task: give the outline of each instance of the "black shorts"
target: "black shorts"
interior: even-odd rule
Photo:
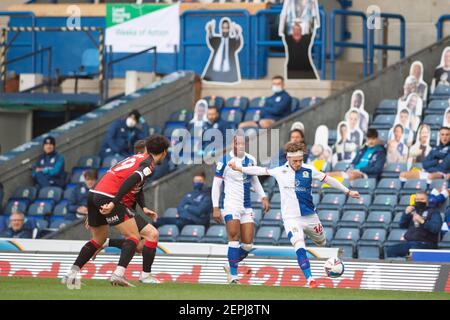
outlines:
[[[89,226],[94,227],[98,227],[103,225],[107,225],[114,226],[119,224],[131,218],[135,218],[135,213],[131,210],[119,202],[114,208],[110,214],[104,215],[100,212],[101,206],[110,202],[111,202],[112,198],[104,195],[92,192],[89,192],[87,201],[88,215],[88,222]]]
[[[135,214],[135,219],[139,232],[146,227],[149,223],[139,214]]]

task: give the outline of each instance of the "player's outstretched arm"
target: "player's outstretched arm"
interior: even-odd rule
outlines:
[[[353,198],[357,198],[356,199],[360,198],[360,195],[358,191],[353,191],[349,189],[344,185],[334,178],[327,175],[323,181],[328,184],[332,187],[336,189],[340,190],[348,195]]]
[[[234,170],[237,171],[244,173],[244,174],[262,176],[266,175],[270,175],[266,168],[264,167],[255,166],[245,167],[240,167],[242,166],[236,164],[234,161],[230,161],[228,164],[229,167]]]

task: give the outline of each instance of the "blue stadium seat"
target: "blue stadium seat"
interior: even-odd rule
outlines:
[[[370,211],[365,223],[363,224],[363,228],[387,228],[389,225],[392,219],[392,212],[390,211]]]
[[[192,120],[193,116],[193,112],[186,109],[182,109],[172,113],[170,116],[170,121],[175,122],[184,122],[185,124]]]
[[[4,230],[7,226],[5,220],[3,216],[0,216],[0,232]]]
[[[313,202],[314,206],[317,206],[320,202],[321,198],[319,193],[312,193]]]
[[[375,196],[373,203],[370,207],[371,210],[393,210],[395,206],[396,204],[397,206],[397,195],[393,194],[389,195],[382,194]]]
[[[438,85],[437,85],[432,95],[435,97],[437,97],[442,96],[444,100],[450,98],[450,86],[440,84]]]
[[[432,147],[436,146],[439,138],[439,131],[437,130],[433,130],[431,131],[430,140],[430,146]]]
[[[243,112],[242,111],[240,108],[223,108],[221,111],[220,115],[222,120],[232,124],[236,125],[242,121]]]
[[[401,182],[399,179],[393,178],[384,178],[379,181],[379,182],[374,192],[375,195],[384,194],[393,194],[394,192],[396,195],[401,188]]]
[[[225,107],[230,108],[239,108],[243,111],[245,111],[248,107],[249,103],[249,99],[247,97],[243,97],[238,96],[234,97],[231,97],[227,99],[225,103]]]
[[[101,162],[101,158],[98,156],[92,155],[94,156],[84,156],[79,159],[77,165],[79,167],[84,167],[96,169],[100,167]]]
[[[251,108],[261,108],[265,107],[266,99],[266,97],[262,96],[263,97],[258,97],[251,99],[249,106]]]
[[[432,114],[436,114],[440,115],[444,114],[445,110],[449,107],[448,100],[432,100],[428,105],[428,106],[425,110],[425,115]]]
[[[88,167],[75,167],[72,169],[72,173],[70,179],[70,183],[77,184],[82,183],[85,181],[84,177],[84,173],[86,170],[90,170],[90,168]]]
[[[280,226],[280,228],[283,224],[282,218],[281,215],[281,211],[278,209],[270,209],[269,212],[266,213],[261,221],[260,225],[263,226]]]
[[[357,191],[361,194],[372,194],[376,186],[376,179],[372,178],[367,178],[369,179],[358,179],[351,181],[350,186],[351,184],[352,189]]]
[[[70,200],[72,194],[74,189],[76,188],[77,184],[74,184],[70,183],[66,185],[65,188],[63,195],[63,199]]]
[[[30,201],[31,201],[35,200],[36,196],[37,196],[38,192],[37,188],[33,186],[27,186],[23,187],[20,187],[15,190],[11,198],[14,199],[27,199]]]
[[[244,135],[248,137],[252,136],[256,136],[257,135],[259,131],[259,127],[257,126],[250,126],[248,127],[242,128],[244,132]]]
[[[432,130],[437,130],[442,126],[443,120],[443,114],[429,114],[428,115],[427,114],[421,123],[428,124]]]
[[[378,131],[378,138],[385,143],[388,141],[389,137],[389,130],[384,129],[384,130],[381,129],[376,131]]]
[[[163,214],[162,217],[167,218],[178,218],[179,216],[177,209],[178,208],[167,208]]]
[[[68,213],[68,202],[67,200],[63,200],[60,202],[54,207],[53,212],[53,216],[66,216]]]
[[[357,199],[349,197],[348,198],[344,206],[343,207],[344,210],[367,210],[367,209],[370,205],[372,200],[372,196],[369,194],[361,194],[359,199]]]
[[[177,129],[181,129],[185,128],[186,123],[179,121],[168,121],[165,123],[164,136],[165,136],[170,139],[172,137],[172,133]]]
[[[62,188],[58,187],[51,186],[49,187],[45,187],[40,190],[38,196],[39,199],[48,199],[52,200],[56,203],[62,198],[63,192]]]
[[[394,210],[397,212],[403,212],[410,204],[411,194],[405,194],[401,196],[399,201],[397,205],[396,205]]]
[[[219,110],[223,108],[225,102],[223,97],[217,96],[207,96],[203,98],[203,99],[207,101],[208,105],[208,107],[217,107]]]
[[[394,99],[386,99],[382,100],[376,109],[376,113],[379,114],[393,114],[395,115],[397,113],[398,101]]]
[[[337,130],[333,129],[329,129],[328,144],[331,148],[336,142],[337,138]]]
[[[431,191],[434,188],[438,189],[444,187],[442,186],[447,186],[448,188],[448,183],[446,179],[434,179],[436,180],[432,180],[432,181],[429,188]]]
[[[404,234],[406,233],[406,229],[392,229],[389,233],[387,238],[384,244],[385,247],[390,245],[394,245],[403,242],[401,241],[406,241],[404,238]]]
[[[226,228],[224,225],[214,225],[210,227],[209,227],[205,235],[201,240],[201,242],[210,243],[220,243],[224,244],[228,242]]]
[[[159,241],[171,242],[175,242],[179,234],[179,230],[177,226],[172,224],[168,224],[162,226],[158,228],[159,236]]]
[[[162,132],[162,131],[161,127],[160,127],[156,125],[150,125],[148,131],[148,136],[150,136],[154,134],[161,134]]]
[[[106,157],[105,157],[102,162],[102,167],[106,168],[110,168],[115,165],[119,162],[124,159],[124,157],[119,155],[111,155]]]
[[[283,228],[283,231],[278,241],[278,245],[286,246],[290,246],[292,245],[290,241],[287,236],[286,232]]]
[[[365,211],[362,211],[352,210],[350,211],[344,211],[342,216],[340,220],[337,224],[338,228],[351,228],[355,227],[356,228],[360,228],[364,222],[366,217],[366,215]]]
[[[64,219],[59,219],[50,223],[50,224],[49,228],[52,229],[61,230],[67,227],[72,221],[62,220]]]
[[[389,226],[390,231],[391,230],[400,228],[399,225],[400,220],[402,215],[403,215],[403,212],[396,212],[393,219],[392,220]]]
[[[418,193],[416,192],[422,191],[426,191],[427,189],[427,184],[426,180],[415,179],[413,180],[409,180],[405,182],[400,192],[400,195]]]
[[[380,259],[381,255],[381,247],[380,245],[372,244],[374,245],[366,244],[358,244],[357,247],[357,258],[360,259],[365,259],[369,260],[372,259],[376,260]]]
[[[338,229],[334,237],[334,240],[331,241],[331,246],[340,248],[343,252],[342,257],[345,258],[353,258],[356,244],[359,239],[359,228],[342,228]]]
[[[391,128],[392,128],[393,125],[395,120],[395,114],[378,114],[375,118],[371,126],[369,127],[379,130],[379,129],[383,129],[387,130]]]
[[[375,244],[380,245],[385,242],[386,238],[386,233],[387,235],[386,229],[382,228],[369,228],[364,231],[362,236],[359,241],[358,244]]]
[[[102,167],[98,169],[97,174],[97,181],[101,179],[106,173],[109,169],[109,167]]]
[[[340,190],[335,188],[329,187],[329,185],[325,183],[322,183],[321,185],[321,189],[320,189],[323,195],[332,194],[342,194],[342,190],[341,192]],[[342,184],[347,187],[350,187],[350,182],[348,179],[344,179],[346,180],[342,181]]]
[[[273,193],[271,199],[270,197],[270,201],[271,205],[277,205],[275,206],[279,207],[281,202],[281,197],[279,192],[277,189],[277,191]]]
[[[441,249],[450,249],[450,232],[446,232],[441,240],[438,244],[438,247]]]
[[[400,174],[400,172],[405,171],[407,171],[407,164],[405,163],[387,163],[387,164],[383,170],[382,173],[381,177],[384,178],[398,178]]]
[[[254,121],[256,122],[260,120],[261,110],[263,109],[259,108],[248,108],[245,113],[245,115],[243,121]]]
[[[327,244],[330,244],[333,239],[334,235],[334,232],[335,228],[331,227],[324,227],[324,231],[327,242]]]
[[[318,104],[319,103],[323,100],[323,98],[317,97],[308,97],[301,99],[299,103],[299,108],[301,109]]]
[[[317,207],[318,210],[327,209],[332,209],[330,210],[336,209],[340,209],[343,205],[344,204],[346,199],[346,195],[341,193],[339,194],[333,194],[329,193],[331,194],[325,194],[320,203]]]
[[[338,210],[319,210],[318,213],[319,218],[321,222],[324,227],[329,227],[336,228],[338,222],[340,218],[340,214]]]
[[[27,215],[32,216],[42,216],[49,215],[53,212],[53,208],[54,204],[53,200],[45,199],[39,200],[41,199],[37,199],[30,205],[27,211]]]
[[[276,245],[281,235],[281,231],[280,227],[274,226],[263,226],[258,229],[254,242],[256,244],[263,244]]]
[[[177,238],[177,242],[199,242],[205,234],[205,226],[201,225],[187,225],[185,226],[184,226],[180,234]]]
[[[47,220],[41,219],[35,219],[35,223],[37,228],[40,230],[42,230],[48,228],[49,225]]]
[[[346,162],[337,162],[333,167],[332,171],[346,171],[350,165],[350,163]]]
[[[15,212],[21,212],[25,214],[29,205],[30,201],[27,199],[23,199],[18,198],[20,199],[10,199],[5,206],[3,214],[8,216]]]

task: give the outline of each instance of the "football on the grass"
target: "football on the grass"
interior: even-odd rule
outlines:
[[[325,272],[327,276],[333,278],[337,278],[341,276],[344,272],[344,265],[342,261],[338,258],[330,258],[325,262],[324,266]]]

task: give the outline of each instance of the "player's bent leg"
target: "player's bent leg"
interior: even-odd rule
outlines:
[[[303,228],[304,234],[305,234],[311,238],[316,245],[321,246],[326,246],[327,243],[325,231],[317,214],[313,214],[313,215],[301,217],[303,221]]]
[[[226,222],[226,226],[228,237],[228,252],[227,256],[228,258],[228,264],[224,266],[224,269],[227,274],[229,283],[238,283],[238,266],[240,254],[240,246],[239,242],[240,236],[240,219],[228,219],[226,215],[224,219]]]
[[[284,223],[285,229],[287,233],[288,238],[293,246],[296,253],[298,264],[308,282],[309,287],[312,288],[318,287],[317,286],[316,282],[312,276],[309,259],[308,260],[304,238],[303,227],[301,223],[299,218],[295,219],[285,219]]]
[[[157,229],[148,223],[140,232],[141,235],[144,239],[142,251],[143,265],[143,269],[140,278],[140,282],[150,284],[156,283],[160,283],[160,281],[151,275],[151,270],[155,257],[158,243],[159,233]]]
[[[140,237],[137,225],[134,218],[129,218],[129,219],[120,223],[115,226],[118,231],[127,239],[123,242],[121,253],[118,264],[115,271],[112,274],[110,280],[111,284],[115,285],[124,286],[133,286],[125,279],[124,275],[125,271],[133,257],[135,253]]]
[[[240,237],[241,241],[239,262],[246,258],[251,251],[253,247],[254,229],[254,221],[252,217],[252,211],[248,211],[243,215],[241,217]]]
[[[80,281],[79,272],[83,267],[92,257],[99,248],[101,248],[106,239],[108,232],[108,226],[106,225],[95,227],[91,227],[90,230],[92,235],[91,240],[86,243],[85,244],[80,251],[80,252],[74,263],[69,271],[62,279],[62,283],[67,285],[71,289],[74,287],[75,283]]]

